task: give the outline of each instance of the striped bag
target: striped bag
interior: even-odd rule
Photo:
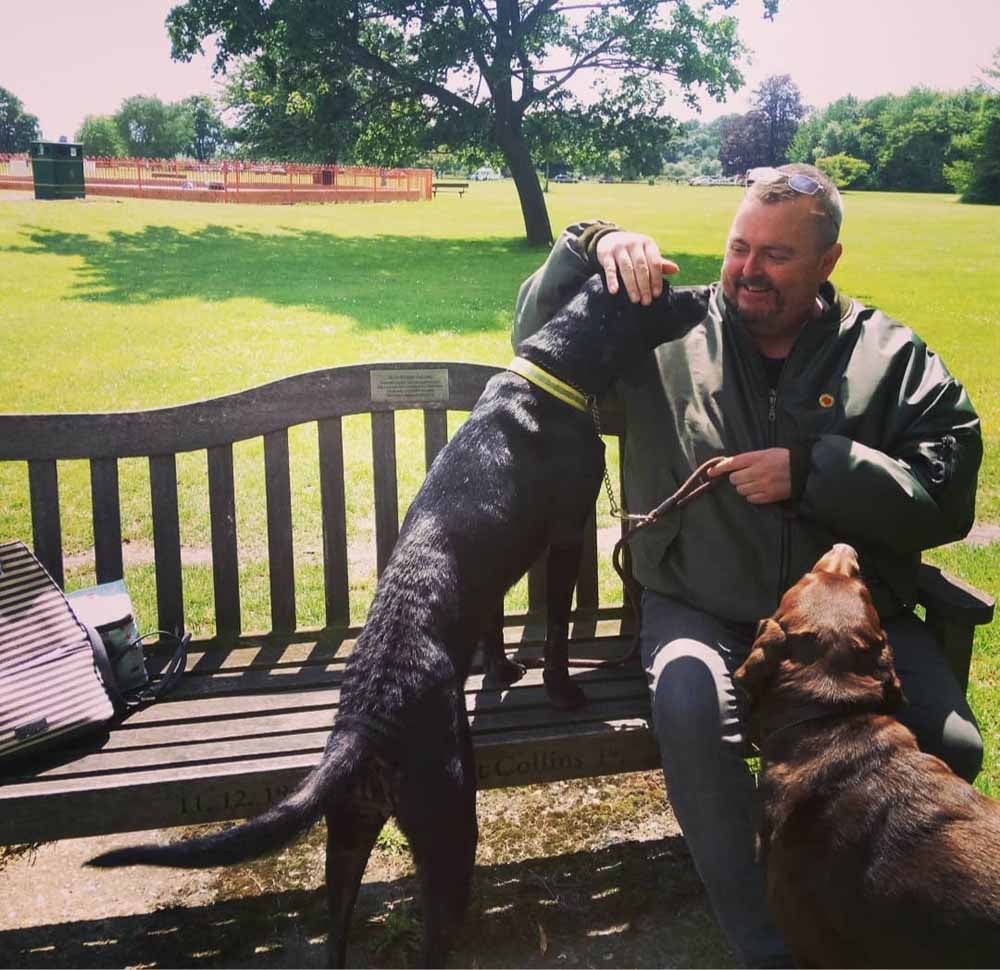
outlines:
[[[124,700],[118,692],[100,635],[80,622],[59,586],[22,542],[16,541],[0,544],[0,759],[38,749],[50,742],[102,726],[126,709]]]

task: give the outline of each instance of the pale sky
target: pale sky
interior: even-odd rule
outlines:
[[[971,84],[1000,44],[1000,0],[783,0],[775,22],[762,20],[760,0],[740,0],[741,36],[755,53],[753,63],[745,72],[748,84],[724,106],[705,101],[705,120],[726,112],[747,110],[750,90],[769,74],[790,74],[808,104],[819,108],[848,93],[864,99],[885,93],[901,93],[918,84],[949,91]],[[4,0],[0,29],[0,85],[12,91],[40,121],[45,138],[72,137],[86,114],[113,114],[124,98],[136,94],[156,95],[167,102],[215,90],[209,57],[186,63],[173,63],[163,21],[175,0]],[[673,106],[678,116],[689,116],[678,104]]]

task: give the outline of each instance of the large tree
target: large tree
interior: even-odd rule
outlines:
[[[27,151],[31,141],[40,137],[38,121],[37,117],[25,111],[22,101],[8,90],[0,86],[0,153],[18,153]]]
[[[766,125],[767,164],[780,165],[787,161],[789,147],[803,118],[809,109],[801,101],[801,92],[788,74],[771,76],[765,79],[753,93],[753,107],[764,117]]]
[[[191,138],[191,116],[182,103],[165,103],[156,97],[137,95],[125,99],[114,116],[115,120],[128,152],[132,157],[171,158],[185,153],[189,146]]]
[[[743,174],[747,169],[757,166],[777,166],[787,161],[790,146],[807,108],[802,104],[800,91],[788,75],[776,75],[766,79],[753,91],[752,110],[744,115],[729,116],[722,124],[719,157],[723,172],[728,175]]]
[[[212,99],[206,95],[192,95],[180,103],[187,115],[188,140],[184,150],[186,154],[202,162],[210,160],[224,147],[226,139],[225,128],[216,106]]]
[[[749,168],[773,164],[773,160],[769,150],[768,126],[766,117],[760,111],[752,111],[742,115],[728,116],[721,127],[721,136],[719,148],[719,159],[724,175],[743,175]]]
[[[563,94],[564,109],[578,102],[570,83],[586,72],[605,82],[600,90],[608,117],[613,115],[620,74],[640,81],[657,77],[674,82],[689,102],[695,101],[700,89],[719,100],[743,83],[738,65],[745,51],[736,34],[736,18],[725,13],[736,0],[465,0],[426,0],[418,4],[397,0],[189,0],[172,10],[167,20],[176,59],[189,59],[209,36],[217,43],[216,67],[222,71],[234,60],[265,55],[275,63],[313,69],[333,87],[359,72],[370,85],[387,84],[403,98],[433,109],[441,130],[457,141],[479,137],[500,152],[516,183],[529,242],[546,244],[551,238],[549,219],[525,131],[525,119]],[[774,14],[779,0],[762,0],[765,16]]]

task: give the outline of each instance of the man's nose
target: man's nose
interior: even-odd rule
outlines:
[[[755,251],[751,250],[744,259],[741,276],[748,279],[762,274],[759,257]]]

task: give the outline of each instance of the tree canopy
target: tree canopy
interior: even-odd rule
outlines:
[[[862,188],[938,192],[959,191],[965,201],[1000,201],[1000,186],[994,194],[989,187],[996,183],[1000,166],[991,127],[1000,113],[1000,98],[985,86],[948,93],[917,87],[903,95],[884,95],[865,101],[850,96],[838,100],[801,123],[788,151],[791,160],[811,162],[839,155],[863,162],[868,168],[857,174],[852,184]]]
[[[653,117],[666,81],[691,104],[703,93],[720,100],[743,83],[739,68],[745,49],[738,38],[736,18],[727,13],[736,0],[593,0],[430,0],[416,5],[400,0],[189,0],[173,9],[167,19],[175,58],[189,59],[209,36],[217,43],[216,69],[258,58],[290,82],[286,102],[300,89],[297,76],[308,75],[340,93],[331,106],[364,128],[369,119],[386,131],[424,116],[437,143],[453,147],[474,143],[501,154],[517,186],[529,242],[544,243],[551,239],[551,229],[525,128],[531,115],[551,109],[578,110],[599,128],[625,124],[634,139],[634,155],[647,143],[639,118]],[[631,103],[626,118],[617,117],[622,77],[627,77],[641,100],[639,109]],[[583,103],[571,83],[585,73],[596,81],[595,100]],[[779,0],[761,0],[764,16],[773,16]],[[305,92],[322,92],[315,82]],[[317,101],[308,110],[324,109]]]
[[[83,144],[86,155],[100,157],[110,157],[123,156],[127,154],[126,144],[114,117],[109,115],[87,115],[74,137],[76,141]]]
[[[31,141],[40,137],[37,117],[27,112],[21,100],[7,89],[0,87],[0,153],[16,153],[28,151]]]
[[[783,164],[788,158],[788,149],[808,108],[802,103],[800,90],[789,75],[775,75],[765,79],[753,93],[753,108],[748,114],[731,116],[723,123],[719,153],[723,173],[728,175],[743,174],[747,169],[758,166]]]
[[[135,96],[124,99],[117,112],[112,115],[87,115],[75,135],[76,140],[83,143],[86,154],[93,156],[139,156],[159,158],[172,158],[181,155],[205,161],[215,156],[226,145],[226,131],[214,102],[207,95],[195,95],[178,102],[166,103],[155,97]]]

